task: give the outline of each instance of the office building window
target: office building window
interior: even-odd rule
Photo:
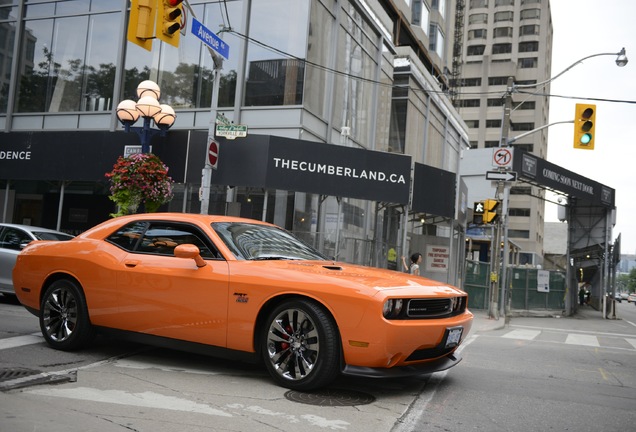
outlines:
[[[502,124],[502,120],[500,119],[493,119],[491,120],[487,120],[486,123],[486,127],[489,128],[501,128]]]
[[[305,62],[303,61],[307,48],[307,31],[309,12],[309,3],[292,0],[273,0],[266,2],[253,2],[249,33],[251,39],[258,40],[260,44],[248,44],[246,71],[245,96],[244,102],[246,106],[264,106],[297,105],[302,104],[303,96],[303,86]],[[274,46],[279,50],[297,58],[293,58],[273,51],[261,44]],[[286,29],[280,32],[272,32],[271,28]],[[353,56],[355,52],[349,52],[348,57]],[[281,9],[286,13],[280,14]]]
[[[488,99],[487,102],[487,106],[490,107],[499,107],[504,105],[504,99],[502,98],[494,98],[492,99]]]
[[[519,123],[511,123],[511,130],[516,131],[529,131],[534,129],[535,127],[533,122],[523,122]]]
[[[534,110],[536,106],[536,102],[534,101],[523,101],[525,102],[520,102],[516,104],[514,109],[517,110]]]
[[[519,31],[519,35],[522,36],[532,35],[536,35],[540,34],[540,26],[538,25],[523,25],[525,26],[520,26]]]
[[[465,120],[466,125],[470,128],[479,128],[479,124],[480,124],[479,120]]]
[[[485,148],[490,148],[499,147],[500,142],[498,141],[492,140],[488,140],[490,141],[485,141]]]
[[[485,29],[477,29],[473,30],[468,31],[468,38],[469,40],[474,39],[486,39],[487,37],[487,30]]]
[[[499,77],[489,77],[488,82],[489,86],[506,85],[507,85],[507,83],[508,77],[501,76]]]
[[[122,11],[77,15],[78,12],[88,12],[79,8],[70,11],[62,2],[58,2],[57,12],[53,12],[55,4],[30,5],[27,9],[23,32],[21,36],[24,46],[19,61],[20,76],[15,106],[15,112],[48,112],[109,111],[113,109],[115,73],[117,61],[118,38],[105,36],[112,33],[112,29],[119,28]],[[52,18],[32,20],[27,18],[53,15]]]
[[[476,14],[471,14],[469,17],[469,24],[487,23],[488,21],[488,14],[483,13],[480,13]]]
[[[421,27],[425,34],[429,35],[429,18],[430,12],[426,1],[422,0],[414,0],[412,8],[412,20],[413,24]]]
[[[494,44],[492,47],[492,54],[507,54],[512,52],[512,44],[506,43],[502,43],[504,44]]]
[[[467,51],[467,55],[483,55],[485,50],[485,45],[473,45],[468,47]]]
[[[496,12],[494,15],[494,20],[495,22],[508,21],[513,21],[514,17],[514,13],[511,11],[504,11],[500,12]]]
[[[494,33],[493,33],[495,38],[504,37],[512,37],[513,35],[513,28],[511,27],[499,27],[494,29]]]
[[[520,53],[525,52],[537,52],[539,49],[539,42],[537,41],[531,41],[527,42],[520,42],[519,45],[518,50]]]
[[[488,6],[488,0],[470,0],[469,6],[471,9],[478,8],[487,8]]]
[[[461,100],[461,107],[479,107],[480,105],[480,99],[465,99]]]
[[[529,230],[523,230],[509,229],[508,232],[509,237],[514,238],[516,238],[529,239],[530,235],[530,234]]]
[[[474,87],[481,86],[481,78],[466,78],[461,80],[460,86],[465,87]]]
[[[435,24],[430,24],[429,43],[429,50],[435,52],[439,57],[443,59],[444,41],[444,36],[439,25]]]
[[[518,62],[519,68],[523,69],[530,68],[536,68],[538,64],[538,58],[520,58]]]
[[[514,6],[514,4],[515,0],[495,0],[495,7],[504,6]]]
[[[521,16],[520,14],[521,20],[530,19],[540,19],[540,9],[529,9],[525,10],[521,10]]]

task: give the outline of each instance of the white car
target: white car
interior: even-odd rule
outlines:
[[[632,302],[636,303],[636,293],[632,293],[628,295],[627,300],[630,304]]]
[[[63,241],[72,239],[74,236],[58,231],[50,229],[25,225],[0,223],[0,293],[12,295],[15,295],[12,279],[12,272],[18,255],[23,248],[33,240],[59,240]]]

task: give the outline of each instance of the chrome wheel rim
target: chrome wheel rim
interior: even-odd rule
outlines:
[[[43,312],[43,322],[46,333],[53,341],[62,342],[70,338],[77,325],[78,311],[77,302],[72,292],[65,288],[60,288],[51,292],[44,305]]]
[[[320,342],[318,332],[314,322],[304,311],[296,309],[287,309],[278,314],[271,323],[268,331],[267,348],[269,359],[274,370],[282,377],[288,380],[297,381],[306,378],[316,366],[319,355]]]

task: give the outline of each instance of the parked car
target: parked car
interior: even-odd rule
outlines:
[[[58,240],[62,241],[71,239],[73,236],[65,233],[50,229],[25,225],[0,223],[0,292],[4,294],[14,295],[14,290],[12,280],[12,273],[16,260],[17,256],[23,248],[33,240]]]
[[[630,303],[634,302],[636,305],[636,293],[632,293],[628,295],[627,301]]]
[[[448,369],[462,360],[456,350],[470,331],[473,315],[467,308],[467,293],[443,283],[390,270],[367,267],[329,260],[288,232],[272,224],[243,218],[175,213],[137,214],[111,219],[66,242],[33,242],[20,253],[13,274],[18,300],[38,317],[44,338],[51,347],[62,350],[76,350],[88,344],[96,331],[117,330],[136,341],[251,361],[262,361],[275,382],[285,387],[300,390],[318,389],[332,382],[340,373],[360,376],[391,377],[424,374]]]

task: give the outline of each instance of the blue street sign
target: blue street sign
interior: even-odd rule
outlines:
[[[226,59],[229,59],[229,46],[213,32],[204,26],[197,20],[193,17],[191,29],[191,33],[195,35],[207,45],[221,55]]]

